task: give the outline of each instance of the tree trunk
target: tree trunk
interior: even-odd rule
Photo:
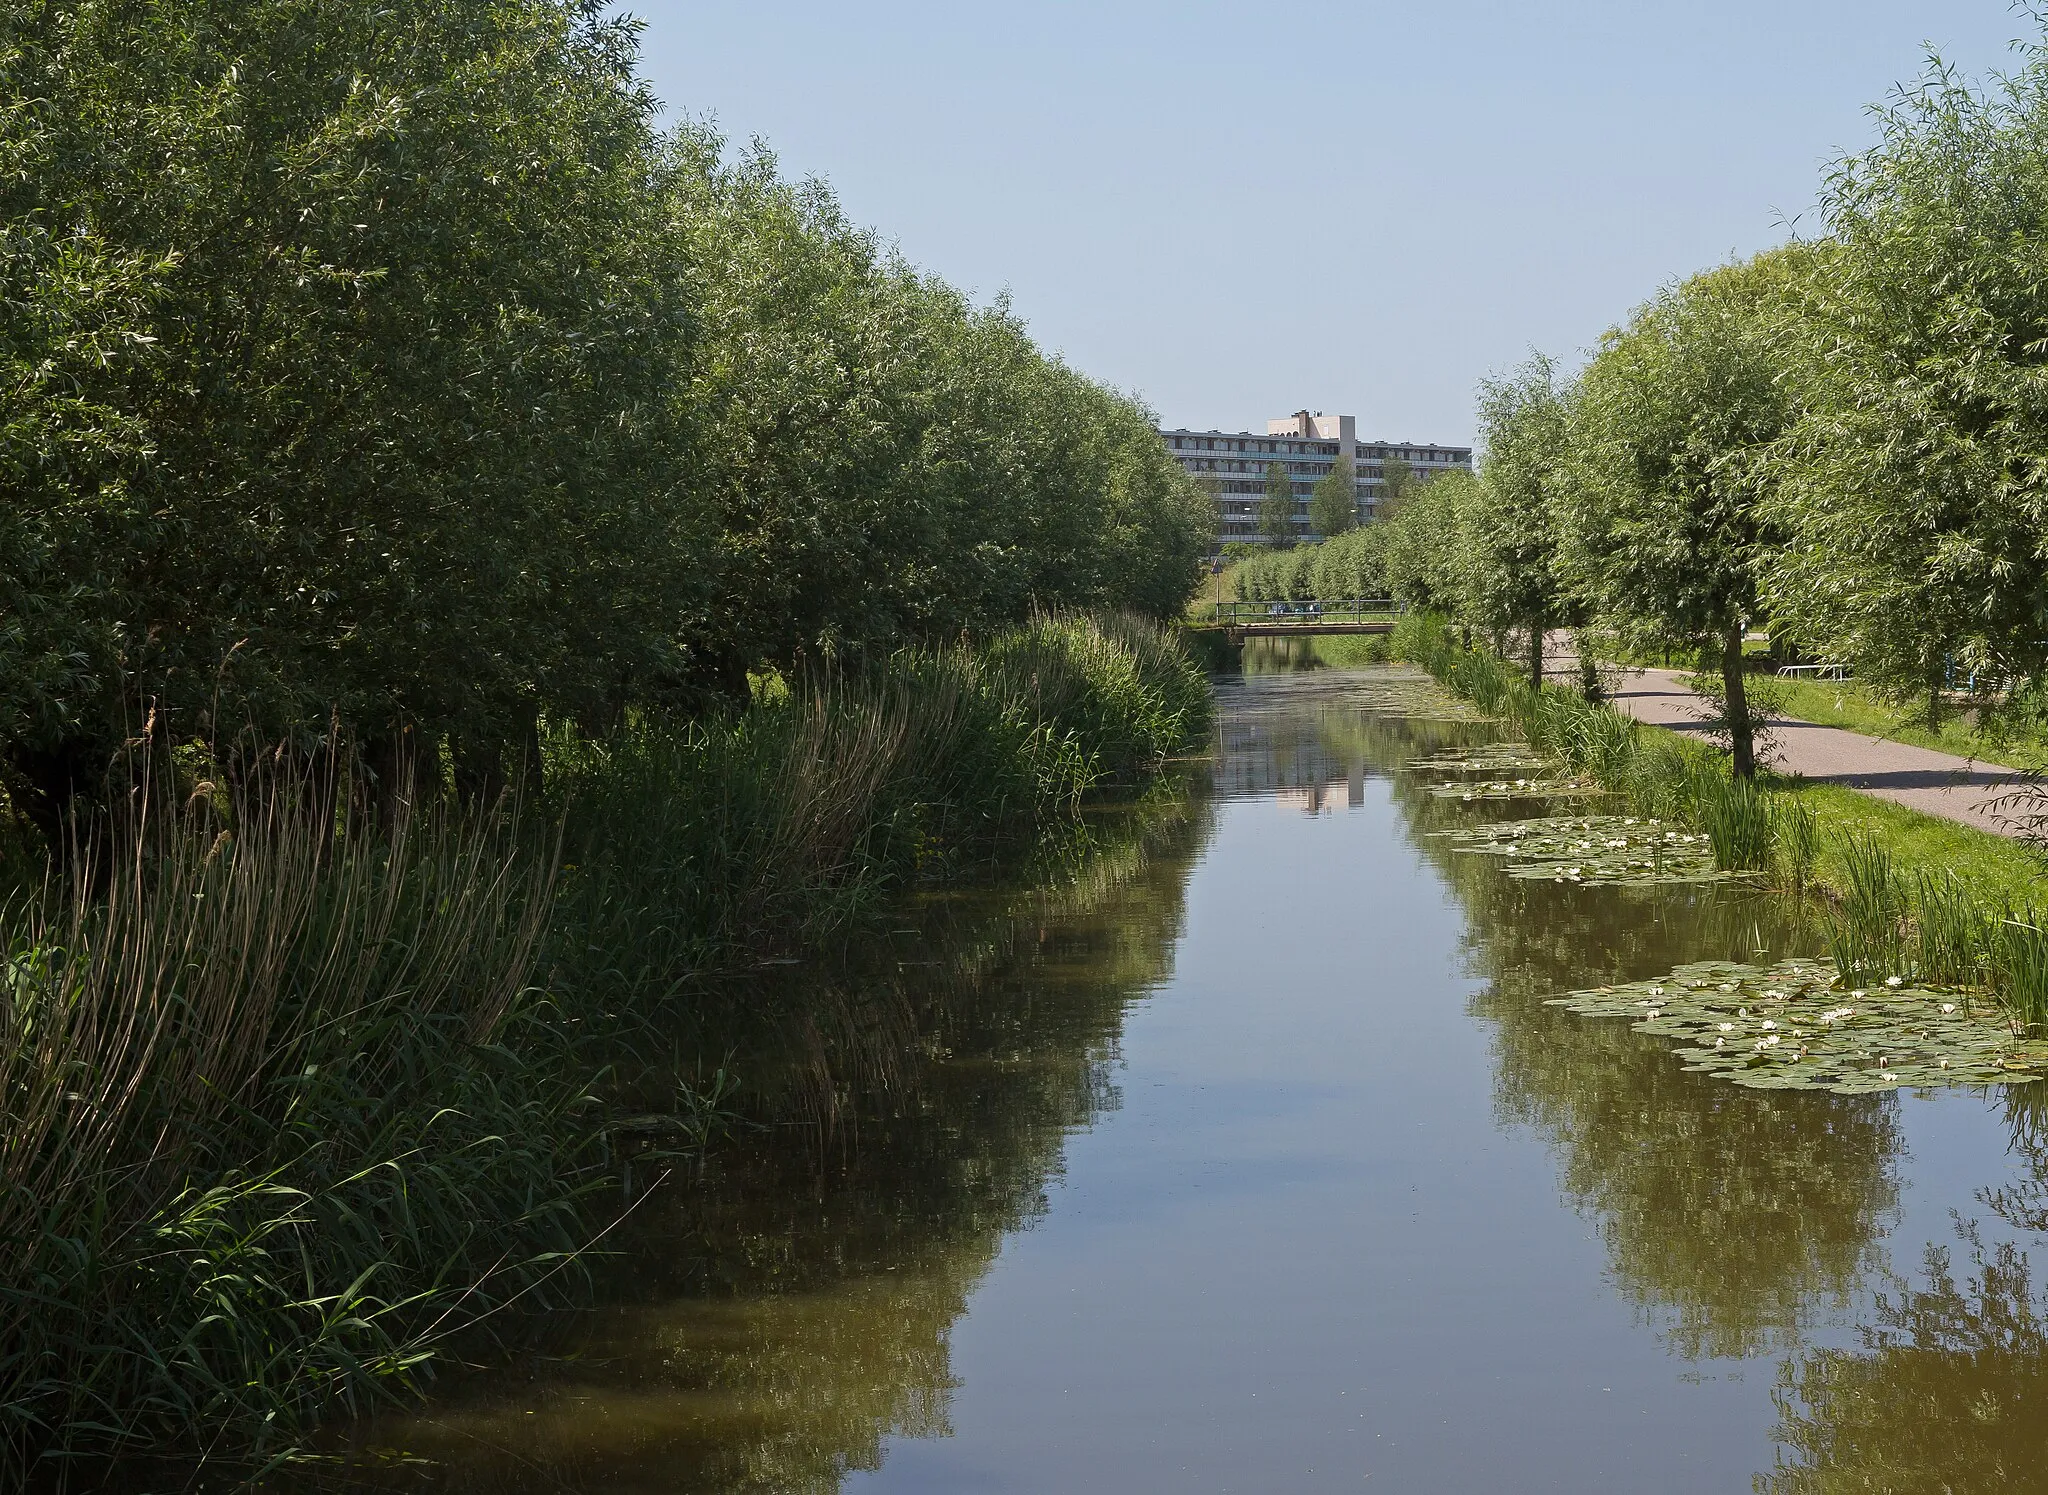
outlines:
[[[1532,688],[1540,691],[1543,683],[1545,638],[1543,626],[1540,621],[1532,621],[1529,625],[1529,653],[1530,681]]]
[[[1725,713],[1730,736],[1733,774],[1737,779],[1752,779],[1755,773],[1754,736],[1747,699],[1743,660],[1743,624],[1738,621],[1724,634],[1722,666]]]
[[[1598,703],[1605,697],[1595,652],[1585,629],[1578,629],[1573,632],[1578,659],[1582,694],[1590,702]]]

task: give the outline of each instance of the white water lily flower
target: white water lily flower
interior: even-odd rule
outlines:
[[[1941,1010],[1944,1014],[1953,1013],[1956,1009],[1956,1004],[1952,1003],[1942,1003]]]
[[[1662,1015],[1658,1009],[1652,1009],[1645,1015],[1650,1019],[1657,1019]]]
[[[1887,987],[1897,989],[1903,985],[1903,978],[1895,975],[1886,977],[1885,982]]]
[[[1720,1031],[1725,1032],[1733,1031],[1734,1024],[1730,1022],[1721,1022],[1718,1026]]]
[[[1853,998],[1860,999],[1868,994],[1864,989],[1855,989],[1848,994]]]
[[[1769,1035],[1758,1040],[1754,1046],[1755,1050],[1760,1052],[1776,1045],[1781,1041],[1776,1035]]]
[[[1774,1029],[1778,1026],[1774,1020],[1767,1019],[1762,1022],[1761,1027],[1766,1031]]]
[[[1881,1078],[1887,1081],[1896,1081],[1898,1077],[1897,1074],[1889,1071],[1882,1071]]]
[[[1720,984],[1719,989],[1724,992],[1734,992],[1737,988],[1734,983],[1727,983],[1725,982]]]
[[[1725,1038],[1719,1038],[1717,1037],[1715,1041],[1715,1047],[1720,1048],[1724,1046],[1726,1042]]]

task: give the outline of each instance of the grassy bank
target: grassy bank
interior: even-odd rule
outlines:
[[[2038,851],[2017,842],[1928,817],[1838,786],[1764,777],[1753,783],[1731,779],[1723,753],[1553,686],[1531,689],[1517,666],[1481,650],[1462,648],[1434,618],[1410,617],[1395,635],[1394,648],[1491,713],[1511,722],[1540,750],[1625,797],[1638,814],[1679,821],[1708,835],[1720,868],[1764,874],[1793,892],[1824,891],[1821,913],[1837,963],[1849,979],[1869,984],[1892,977],[1987,989],[2030,1029],[2048,1025],[2048,910],[2043,910],[2044,868]]]
[[[105,838],[117,852],[15,901],[0,924],[0,1089],[7,1107],[0,1166],[0,1480],[92,1484],[91,1461],[134,1452],[211,1456],[235,1466],[288,1454],[314,1420],[417,1394],[455,1349],[488,1357],[542,1310],[584,1300],[590,1250],[620,1213],[622,1124],[660,1157],[702,1143],[728,1082],[715,1056],[672,1053],[681,1012],[706,974],[787,956],[841,935],[917,880],[955,873],[1072,816],[1087,799],[1140,784],[1207,730],[1207,684],[1170,636],[1139,622],[1047,618],[968,647],[908,652],[710,721],[630,720],[602,738],[559,727],[544,737],[545,803],[487,815],[463,813],[437,783],[417,786],[378,817],[347,813],[345,757],[220,774],[197,752],[140,776],[151,787]]]

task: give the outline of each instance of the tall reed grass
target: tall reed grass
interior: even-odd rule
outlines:
[[[85,1462],[146,1450],[261,1458],[290,1450],[315,1419],[417,1392],[455,1342],[510,1333],[528,1310],[576,1302],[587,1289],[582,1256],[616,1197],[605,1128],[628,1096],[620,1052],[662,1047],[661,1017],[700,974],[827,938],[916,877],[940,874],[1071,814],[1090,795],[1140,782],[1207,732],[1208,686],[1170,634],[1131,620],[1047,615],[982,643],[900,653],[852,675],[803,681],[743,712],[696,722],[630,721],[602,739],[556,727],[544,743],[549,816],[461,806],[447,784],[394,795],[387,817],[338,810],[355,767],[338,754],[317,783],[282,758],[258,772],[178,784],[155,770],[109,835],[113,865],[81,860],[0,908],[0,1483],[90,1481]],[[717,1095],[667,1100],[697,1134],[729,1085]]]

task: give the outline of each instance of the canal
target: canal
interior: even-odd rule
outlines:
[[[886,941],[823,968],[772,972],[732,996],[721,1042],[751,1089],[744,1115],[705,1161],[672,1160],[617,1230],[608,1306],[566,1328],[519,1366],[374,1430],[380,1484],[498,1492],[909,1492],[1803,1491],[2048,1489],[2048,1340],[2025,1256],[2048,1225],[2048,1129],[2027,1090],[1863,1094],[1746,1090],[1680,1067],[1665,1041],[1544,1003],[1563,989],[1658,975],[1685,961],[1813,954],[1815,937],[1788,900],[1734,884],[1598,887],[1516,879],[1439,833],[1555,806],[1465,801],[1415,761],[1497,735],[1412,671],[1390,668],[1262,673],[1220,681],[1217,751],[1186,788],[1110,817],[1045,858],[1037,884],[932,897]]]

